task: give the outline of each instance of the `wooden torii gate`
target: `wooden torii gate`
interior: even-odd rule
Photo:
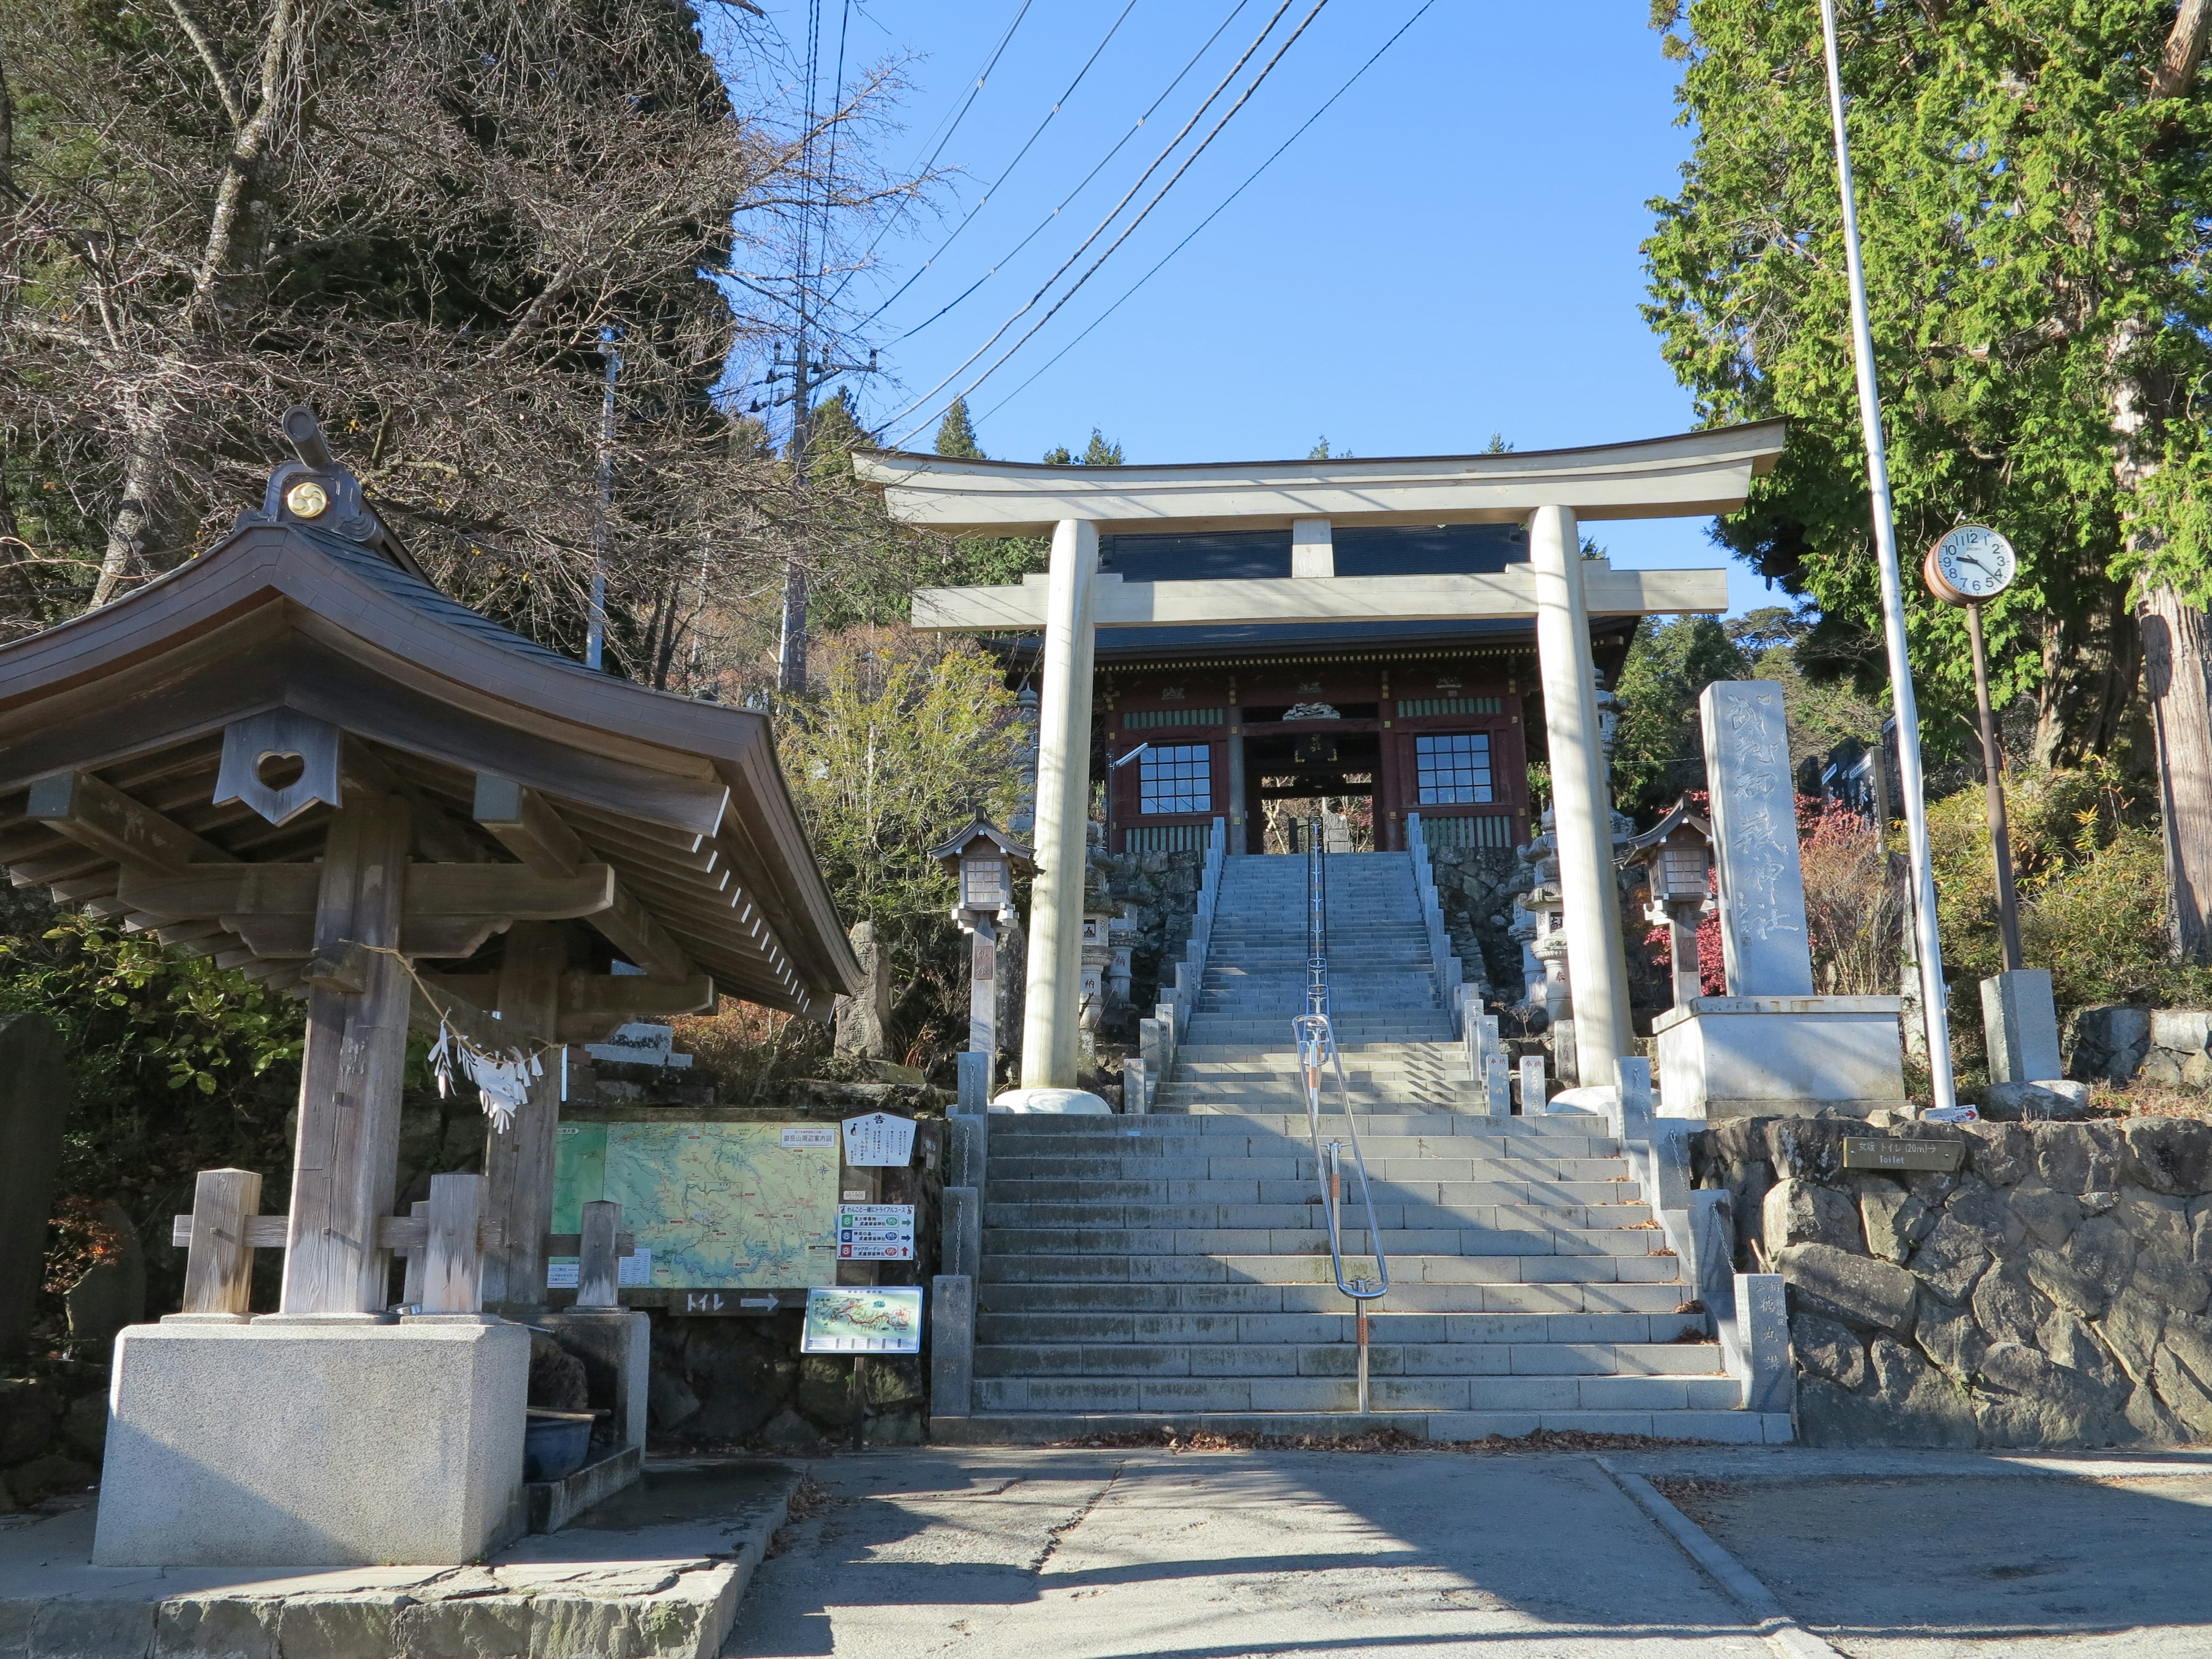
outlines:
[[[280,1308],[245,1325],[135,1327],[120,1342],[100,1555],[135,1562],[471,1559],[506,1522],[498,1486],[519,1480],[521,1413],[485,1419],[477,1458],[491,1487],[458,1495],[434,1468],[412,1472],[417,1491],[384,1509],[349,1492],[313,1490],[331,1449],[284,1444],[282,1427],[240,1430],[234,1406],[198,1416],[169,1396],[200,1364],[185,1339],[260,1336],[258,1346],[225,1345],[222,1363],[275,1403],[320,1389],[283,1333],[356,1327],[367,1395],[386,1387],[418,1412],[441,1408],[401,1379],[407,1324],[392,1324],[391,1250],[410,1223],[392,1214],[407,1033],[449,1023],[489,1048],[528,1050],[600,1036],[628,1018],[708,1007],[720,993],[820,1019],[858,971],[779,770],[764,715],[661,693],[593,672],[501,628],[438,592],[335,459],[304,409],[285,422],[298,457],[275,469],[262,505],[206,554],[105,608],[0,649],[0,859],[12,877],[307,999],[301,1094]],[[488,1137],[483,1303],[522,1310],[543,1304],[560,1069],[549,1065],[510,1129]],[[497,1396],[520,1384],[510,1343],[462,1389]],[[447,1400],[457,1423],[477,1407]]]

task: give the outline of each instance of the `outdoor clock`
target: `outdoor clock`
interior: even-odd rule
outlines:
[[[1939,599],[1955,605],[1978,605],[2008,589],[2017,574],[2017,556],[2008,540],[2001,533],[1985,526],[1961,525],[1948,532],[1929,550],[1923,570],[1928,586]]]

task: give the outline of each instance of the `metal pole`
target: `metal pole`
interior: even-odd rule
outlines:
[[[1903,586],[1899,570],[1846,130],[1833,0],[1820,0],[1827,84],[1835,148],[1847,264],[1857,398],[1864,439],[1882,600],[1887,653],[1898,734],[1899,761],[1914,902],[1914,926],[1934,1106],[1948,1111],[1957,1104],[1948,1026],[1948,999],[1940,951],[1916,702],[1908,654]]]
[[[1966,605],[1985,769],[1985,797],[1994,865],[2004,966],[2008,972],[2023,967],[2014,878],[2000,757],[1988,684],[1980,605]]]
[[[599,515],[595,532],[595,556],[588,604],[585,665],[596,672],[603,669],[606,618],[606,593],[611,549],[612,455],[616,428],[616,393],[619,359],[614,349],[615,331],[611,325],[600,331],[600,347],[605,361],[602,428],[598,467]]]

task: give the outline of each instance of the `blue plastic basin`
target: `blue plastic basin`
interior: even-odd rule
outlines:
[[[592,1414],[529,1408],[525,1440],[525,1480],[530,1483],[562,1480],[582,1467],[586,1460],[594,1419]]]

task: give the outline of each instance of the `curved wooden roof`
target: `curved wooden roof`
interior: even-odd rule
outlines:
[[[621,888],[725,993],[812,1018],[827,1018],[832,996],[858,988],[859,970],[781,773],[766,716],[657,691],[582,667],[461,605],[433,586],[361,500],[344,469],[286,463],[271,479],[267,503],[210,552],[104,608],[0,648],[0,858],[18,885],[48,884],[58,897],[126,916],[118,862],[29,816],[28,786],[53,774],[87,773],[204,840],[217,858],[302,862],[320,849],[325,806],[276,826],[242,803],[213,804],[224,727],[262,711],[287,708],[342,729],[353,766],[409,794],[453,860],[504,863],[514,855],[473,817],[479,775],[509,781],[553,811],[592,860],[611,866]],[[254,963],[218,918],[137,920],[285,984],[283,966]],[[329,483],[335,508],[310,523],[289,511],[283,491],[306,475]]]

